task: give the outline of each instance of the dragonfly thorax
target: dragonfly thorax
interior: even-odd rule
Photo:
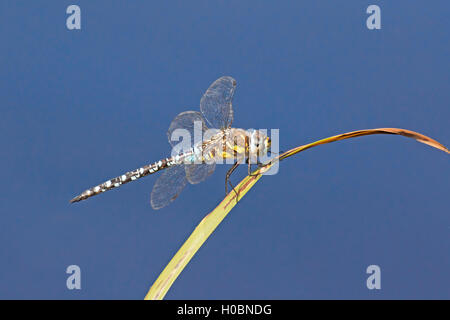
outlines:
[[[230,128],[222,130],[212,135],[202,143],[203,157],[203,161],[221,163],[225,160],[226,163],[242,163],[247,162],[247,158],[252,163],[257,163],[259,158],[267,154],[270,147],[270,139],[262,131],[256,130],[247,130],[235,128]],[[196,149],[201,149],[197,147]]]
[[[251,162],[253,163],[257,162],[258,158],[267,155],[270,149],[271,142],[269,137],[262,131],[258,130],[251,129],[246,131],[249,137],[249,157]]]

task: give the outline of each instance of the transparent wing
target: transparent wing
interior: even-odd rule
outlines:
[[[196,111],[187,111],[179,114],[174,118],[169,127],[167,134],[170,145],[174,146],[180,143],[180,137],[184,137],[184,133],[189,133],[190,137],[190,141],[183,141],[186,142],[190,142],[190,146],[193,146],[196,141],[193,139],[201,139],[203,133],[207,128],[201,113]],[[176,130],[178,129],[184,129],[182,130]],[[200,136],[196,137],[196,134]]]
[[[164,207],[177,198],[187,183],[186,174],[185,170],[184,165],[176,165],[165,170],[162,174],[157,180],[155,184],[151,193],[151,205],[154,210],[159,209]]]
[[[214,172],[216,165],[216,159],[215,155],[222,151],[222,139],[217,139],[214,141],[208,140],[212,137],[209,136],[221,131],[215,129],[211,129],[206,132],[204,137],[205,141],[203,142],[201,151],[202,153],[197,156],[197,160],[204,161],[199,163],[193,163],[185,164],[185,168],[186,174],[187,179],[190,184],[196,184],[201,182],[205,180]]]
[[[211,164],[206,163],[196,164],[191,164],[185,165],[186,177],[189,183],[192,184],[197,184],[205,180],[214,172],[216,163],[212,162]]]
[[[200,104],[200,109],[209,126],[212,128],[222,129],[231,127],[233,119],[232,101],[237,82],[231,77],[225,76],[227,77],[222,77],[213,82],[201,99]]]

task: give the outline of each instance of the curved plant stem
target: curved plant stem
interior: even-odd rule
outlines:
[[[378,128],[376,129],[370,129],[354,131],[330,137],[311,143],[294,148],[280,155],[264,166],[257,169],[250,175],[244,178],[235,188],[238,193],[230,192],[214,210],[205,216],[189,237],[168,264],[153,284],[145,297],[146,300],[158,300],[163,299],[169,289],[178,276],[203,244],[221,222],[240,199],[242,199],[245,195],[262,176],[276,161],[280,161],[305,150],[320,145],[336,141],[357,137],[376,134],[388,134],[401,135],[418,141],[448,153],[450,153],[448,149],[438,142],[426,136],[416,132],[404,129],[392,128]]]

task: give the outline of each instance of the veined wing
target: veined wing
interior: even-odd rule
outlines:
[[[229,76],[225,76],[218,79],[212,83],[201,99],[200,104],[200,109],[207,122],[211,128],[223,129],[231,127],[233,119],[232,101],[236,85],[236,80]]]
[[[197,148],[197,152],[201,152],[196,156],[197,160],[201,160],[203,163],[187,164],[185,165],[186,175],[189,183],[196,184],[205,180],[214,172],[216,165],[216,160],[218,159],[222,160],[221,155],[223,148],[223,131],[216,129],[209,129],[205,134],[203,143],[201,144],[201,148]]]
[[[174,118],[169,127],[167,134],[170,145],[174,146],[180,143],[180,137],[184,136],[186,132],[190,134],[190,141],[182,141],[185,143],[190,143],[190,147],[194,146],[195,143],[201,140],[204,132],[207,128],[201,113],[196,111],[187,111],[179,114]],[[184,133],[182,130],[176,131],[179,129],[185,129]],[[198,127],[198,131],[194,130]],[[200,136],[195,136],[195,133]]]
[[[221,164],[224,158],[224,143],[228,139],[224,136],[225,132],[217,129],[209,129],[205,134],[204,140],[202,144],[201,150],[201,154],[196,157],[204,162],[202,163],[190,164],[186,164],[186,173],[188,182],[192,184],[196,184],[208,178],[214,171],[218,160]]]
[[[213,163],[187,164],[185,166],[186,178],[190,184],[197,184],[205,180],[214,172],[216,164],[215,162],[211,162]]]
[[[184,165],[175,165],[165,170],[162,174],[157,180],[152,190],[151,195],[151,205],[154,210],[159,209],[164,207],[177,198],[186,185],[187,181],[185,169]]]

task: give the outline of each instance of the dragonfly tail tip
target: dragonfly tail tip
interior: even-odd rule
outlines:
[[[81,200],[80,196],[78,196],[74,198],[69,201],[71,203],[73,203],[81,201]]]

